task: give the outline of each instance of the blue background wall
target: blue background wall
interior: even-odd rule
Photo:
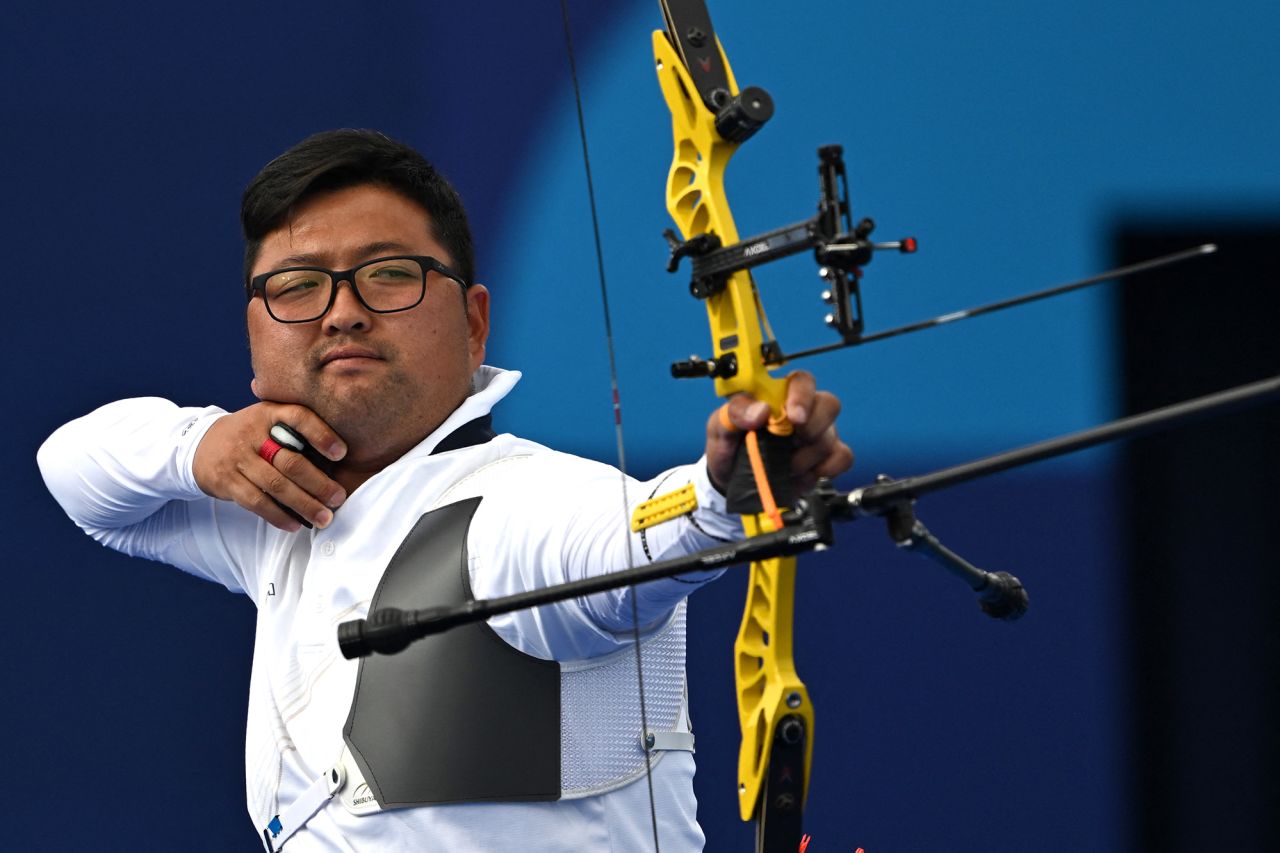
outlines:
[[[527,373],[500,425],[566,449],[615,458],[598,289],[559,13],[554,3],[321,3],[32,7],[6,13],[10,36],[0,57],[2,224],[9,267],[6,462],[11,475],[2,503],[10,616],[4,627],[10,779],[0,839],[8,849],[159,849],[170,832],[189,850],[255,850],[242,802],[241,742],[253,614],[247,604],[175,572],[108,553],[76,532],[44,492],[32,461],[39,441],[60,423],[105,401],[143,393],[234,408],[250,402],[239,281],[238,194],[260,165],[308,133],[336,126],[373,126],[421,147],[461,188],[477,230],[480,276],[495,292],[493,362]],[[872,330],[1083,275],[1107,265],[1108,230],[1123,216],[1264,216],[1280,208],[1280,121],[1271,99],[1280,71],[1273,45],[1280,8],[1257,0],[1228,3],[1211,13],[1195,2],[910,4],[719,2],[711,8],[740,82],[770,89],[779,115],[733,162],[728,190],[743,234],[808,217],[816,200],[815,147],[844,143],[856,212],[876,217],[881,237],[918,236],[918,256],[880,258],[867,269],[866,310]],[[1016,571],[1032,590],[1033,614],[1016,626],[988,623],[961,588],[890,545],[874,523],[850,527],[838,553],[810,562],[801,580],[798,659],[819,707],[818,752],[808,823],[817,850],[1120,850],[1129,846],[1133,800],[1125,617],[1114,590],[1125,578],[1109,453],[1095,453],[930,498],[920,509],[935,533],[983,566]],[[861,455],[851,486],[881,471],[910,474],[1114,416],[1114,323],[1105,291],[829,357],[809,365],[846,403],[844,431]],[[662,268],[669,130],[651,68],[647,33],[662,20],[654,3],[572,4],[619,353],[629,466],[642,475],[697,454],[710,389],[665,378],[668,361],[707,349],[701,310]],[[702,816],[713,850],[743,848],[750,831],[736,823],[732,773],[737,734],[727,671],[742,578],[731,578],[694,600],[693,682]],[[777,334],[789,349],[827,341],[811,264],[799,258],[759,274]]]

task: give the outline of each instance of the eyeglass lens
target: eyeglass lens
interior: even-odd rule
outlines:
[[[391,312],[410,308],[422,299],[426,272],[417,261],[407,258],[393,258],[375,261],[357,268],[352,276],[358,295],[369,309],[380,312]],[[281,272],[269,277],[262,289],[272,314],[281,321],[300,321],[319,318],[327,310],[334,285],[333,276],[325,270],[304,269]]]

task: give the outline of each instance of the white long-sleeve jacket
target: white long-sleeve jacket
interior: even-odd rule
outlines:
[[[195,447],[223,410],[182,408],[154,397],[112,403],[62,427],[41,446],[38,459],[47,486],[72,519],[91,536],[115,550],[168,563],[251,596],[259,612],[249,700],[246,769],[249,813],[259,830],[339,758],[357,665],[341,657],[335,640],[338,623],[365,616],[378,581],[396,548],[423,513],[463,497],[483,495],[468,533],[470,582],[476,598],[491,598],[611,571],[641,564],[690,552],[741,535],[737,520],[724,514],[723,499],[709,483],[702,463],[671,469],[648,483],[629,482],[626,497],[631,508],[654,494],[694,483],[699,506],[695,513],[647,530],[645,541],[627,531],[620,474],[614,469],[505,434],[481,444],[432,455],[437,444],[460,426],[484,414],[514,386],[520,374],[485,367],[476,374],[476,392],[415,449],[353,491],[328,528],[285,533],[233,504],[203,495],[191,473]],[[358,818],[332,799],[288,844],[287,850],[640,850],[652,847],[647,786],[640,782],[593,796],[539,803],[474,803],[401,809]],[[592,727],[597,708],[616,703],[618,660],[631,650],[631,593],[624,590],[497,617],[489,623],[504,640],[526,654],[561,662],[562,672],[573,673],[562,693],[567,733]],[[670,753],[653,770],[663,850],[702,849],[692,789],[693,762],[688,753]],[[654,629],[669,625],[685,596],[716,572],[645,584],[636,591],[640,625]],[[683,680],[683,630],[677,654],[660,655],[668,677],[655,678],[655,690]],[[611,683],[590,684],[593,671],[612,672]]]

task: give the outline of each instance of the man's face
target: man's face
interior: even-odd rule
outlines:
[[[254,376],[253,391],[262,400],[303,404],[316,412],[347,441],[354,455],[362,449],[374,456],[389,447],[403,450],[434,430],[470,392],[470,377],[483,361],[488,328],[488,295],[484,287],[475,284],[461,297],[459,283],[430,271],[423,302],[408,311],[380,315],[362,306],[347,281],[340,284],[333,307],[318,321],[283,325],[270,317],[260,296],[249,301],[247,320]],[[301,204],[287,223],[264,239],[252,275],[294,265],[346,270],[373,258],[395,255],[428,255],[451,267],[453,260],[431,234],[429,216],[420,206],[394,191],[377,185],[362,185],[319,195]]]

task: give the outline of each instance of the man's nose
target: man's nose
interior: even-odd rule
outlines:
[[[334,283],[336,291],[333,304],[323,319],[325,329],[335,331],[347,331],[367,328],[371,317],[369,310],[364,306],[357,296],[352,283],[349,279],[342,279]]]

